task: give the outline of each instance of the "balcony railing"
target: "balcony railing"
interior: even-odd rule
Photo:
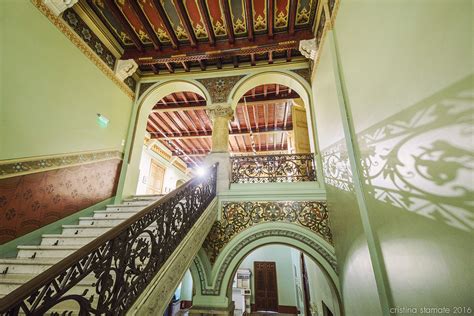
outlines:
[[[261,183],[284,182],[293,182],[316,181],[316,174],[314,164],[314,154],[281,154],[279,155],[273,155],[241,156],[231,157],[232,172],[231,183]]]
[[[53,266],[0,300],[0,315],[16,315],[20,314],[33,315],[124,315],[131,306],[148,285],[196,222],[216,195],[216,177],[217,167],[215,164],[209,177],[192,179],[187,183],[123,222]]]

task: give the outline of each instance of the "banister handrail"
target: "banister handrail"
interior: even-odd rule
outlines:
[[[300,153],[298,154],[282,154],[260,155],[251,156],[247,155],[243,156],[235,156],[231,157],[231,169],[232,173],[231,180],[232,183],[261,183],[284,182],[296,182],[317,181],[314,160],[314,155],[311,153]]]
[[[111,250],[122,251],[123,246],[130,251],[129,255],[144,261],[142,255],[147,252],[150,258],[142,272],[147,275],[137,277],[150,278],[149,266],[152,259],[157,259],[161,265],[153,263],[154,276],[161,266],[175,249],[156,249],[151,237],[164,237],[159,241],[173,242],[173,238],[179,235],[182,239],[216,195],[217,163],[210,168],[210,174],[208,178],[197,177],[190,180],[165,196],[106,232],[68,256],[34,278],[30,280],[0,300],[0,315],[16,315],[21,312],[28,314],[42,314],[64,300],[64,295],[82,280],[93,272],[98,279],[93,285],[99,300],[97,308],[91,306],[94,295],[89,299],[68,294],[67,300],[73,300],[78,303],[81,309],[86,309],[88,314],[122,314],[127,311],[120,307],[129,308],[132,302],[129,297],[121,297],[124,290],[120,288],[115,290],[122,293],[111,293],[112,289],[105,288],[111,277],[110,272],[113,271],[116,278],[113,285],[117,288],[119,273],[123,274],[141,271],[135,262],[130,262],[130,257],[126,258],[116,257],[114,262],[114,254]],[[110,308],[106,295],[113,296],[117,299],[129,299],[123,303],[115,302],[115,308]],[[116,266],[102,267],[98,266],[100,258],[110,264],[125,264],[120,272]],[[162,220],[154,231],[160,236],[152,236],[150,228],[158,219]],[[194,220],[192,224],[183,222],[187,216]],[[141,247],[139,257],[132,252]],[[162,235],[158,228],[164,229],[167,236]],[[154,251],[164,251],[164,258],[161,257],[162,253],[151,253]],[[130,288],[130,284],[122,284],[122,286]],[[142,293],[135,293],[135,299]],[[150,244],[145,243],[150,237]],[[173,220],[172,215],[179,217]],[[178,229],[173,231],[172,226]],[[144,284],[138,283],[142,288]],[[87,306],[87,300],[91,300]],[[130,272],[127,268],[134,270]],[[178,230],[183,227],[182,231]],[[86,291],[83,296],[87,295]]]

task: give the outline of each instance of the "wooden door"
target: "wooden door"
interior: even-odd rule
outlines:
[[[308,128],[306,113],[304,107],[294,104],[292,107],[293,134],[293,144],[295,153],[310,153],[311,150],[310,145],[309,135]]]
[[[255,309],[258,311],[278,311],[278,293],[277,286],[276,267],[275,262],[254,262],[254,269],[255,277],[254,275],[255,285]]]
[[[165,168],[159,165],[154,161],[152,160],[151,162],[150,171],[147,183],[147,187],[146,194],[161,194],[162,192],[163,182],[165,170]]]

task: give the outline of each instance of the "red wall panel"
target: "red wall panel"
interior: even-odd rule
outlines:
[[[74,213],[115,195],[120,172],[121,160],[113,159],[94,163],[25,175],[0,180],[0,244],[2,244]]]

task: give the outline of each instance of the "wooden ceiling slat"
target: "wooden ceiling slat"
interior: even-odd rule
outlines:
[[[273,53],[274,52],[270,51],[268,53],[268,62],[269,64],[273,64]]]
[[[179,44],[177,37],[171,24],[166,14],[160,1],[161,0],[153,0],[153,2],[154,6],[155,6],[168,34],[173,48],[176,49],[178,48]]]
[[[227,34],[228,36],[228,40],[230,44],[233,44],[235,40],[234,30],[231,15],[229,4],[228,0],[220,0],[221,6],[223,10],[224,14],[225,21]]]
[[[185,61],[181,62],[182,65],[184,70],[187,72],[191,71],[190,70],[189,66],[188,66],[187,62],[183,62]]]
[[[252,1],[250,0],[246,0],[245,3],[245,10],[247,25],[248,40],[250,41],[254,41],[254,35],[253,24],[254,18],[253,20],[252,5]]]
[[[204,23],[208,36],[211,46],[215,45],[216,42],[215,37],[214,31],[212,26],[209,14],[205,0],[198,0],[198,6],[202,17],[204,21]]]
[[[200,60],[202,59],[198,60],[201,70],[204,71],[206,70],[206,61],[204,60]]]
[[[130,3],[133,10],[144,27],[147,33],[148,38],[151,40],[156,50],[157,49],[161,49],[161,44],[156,34],[145,15],[140,7],[139,3],[138,5],[138,0],[130,0]],[[159,72],[154,69],[155,74]]]
[[[174,124],[179,128],[189,135],[190,135],[190,127],[187,125],[189,124],[184,123],[182,119],[178,114],[178,112],[169,112],[166,114],[168,114]]]
[[[164,63],[166,67],[170,73],[174,73],[174,69],[172,65],[170,64],[172,63]]]
[[[273,30],[274,12],[274,0],[267,0],[267,20],[268,36],[269,38],[273,38]]]
[[[290,35],[294,35],[295,31],[296,18],[297,4],[297,0],[289,0],[290,2],[289,10],[288,27],[288,32]]]

